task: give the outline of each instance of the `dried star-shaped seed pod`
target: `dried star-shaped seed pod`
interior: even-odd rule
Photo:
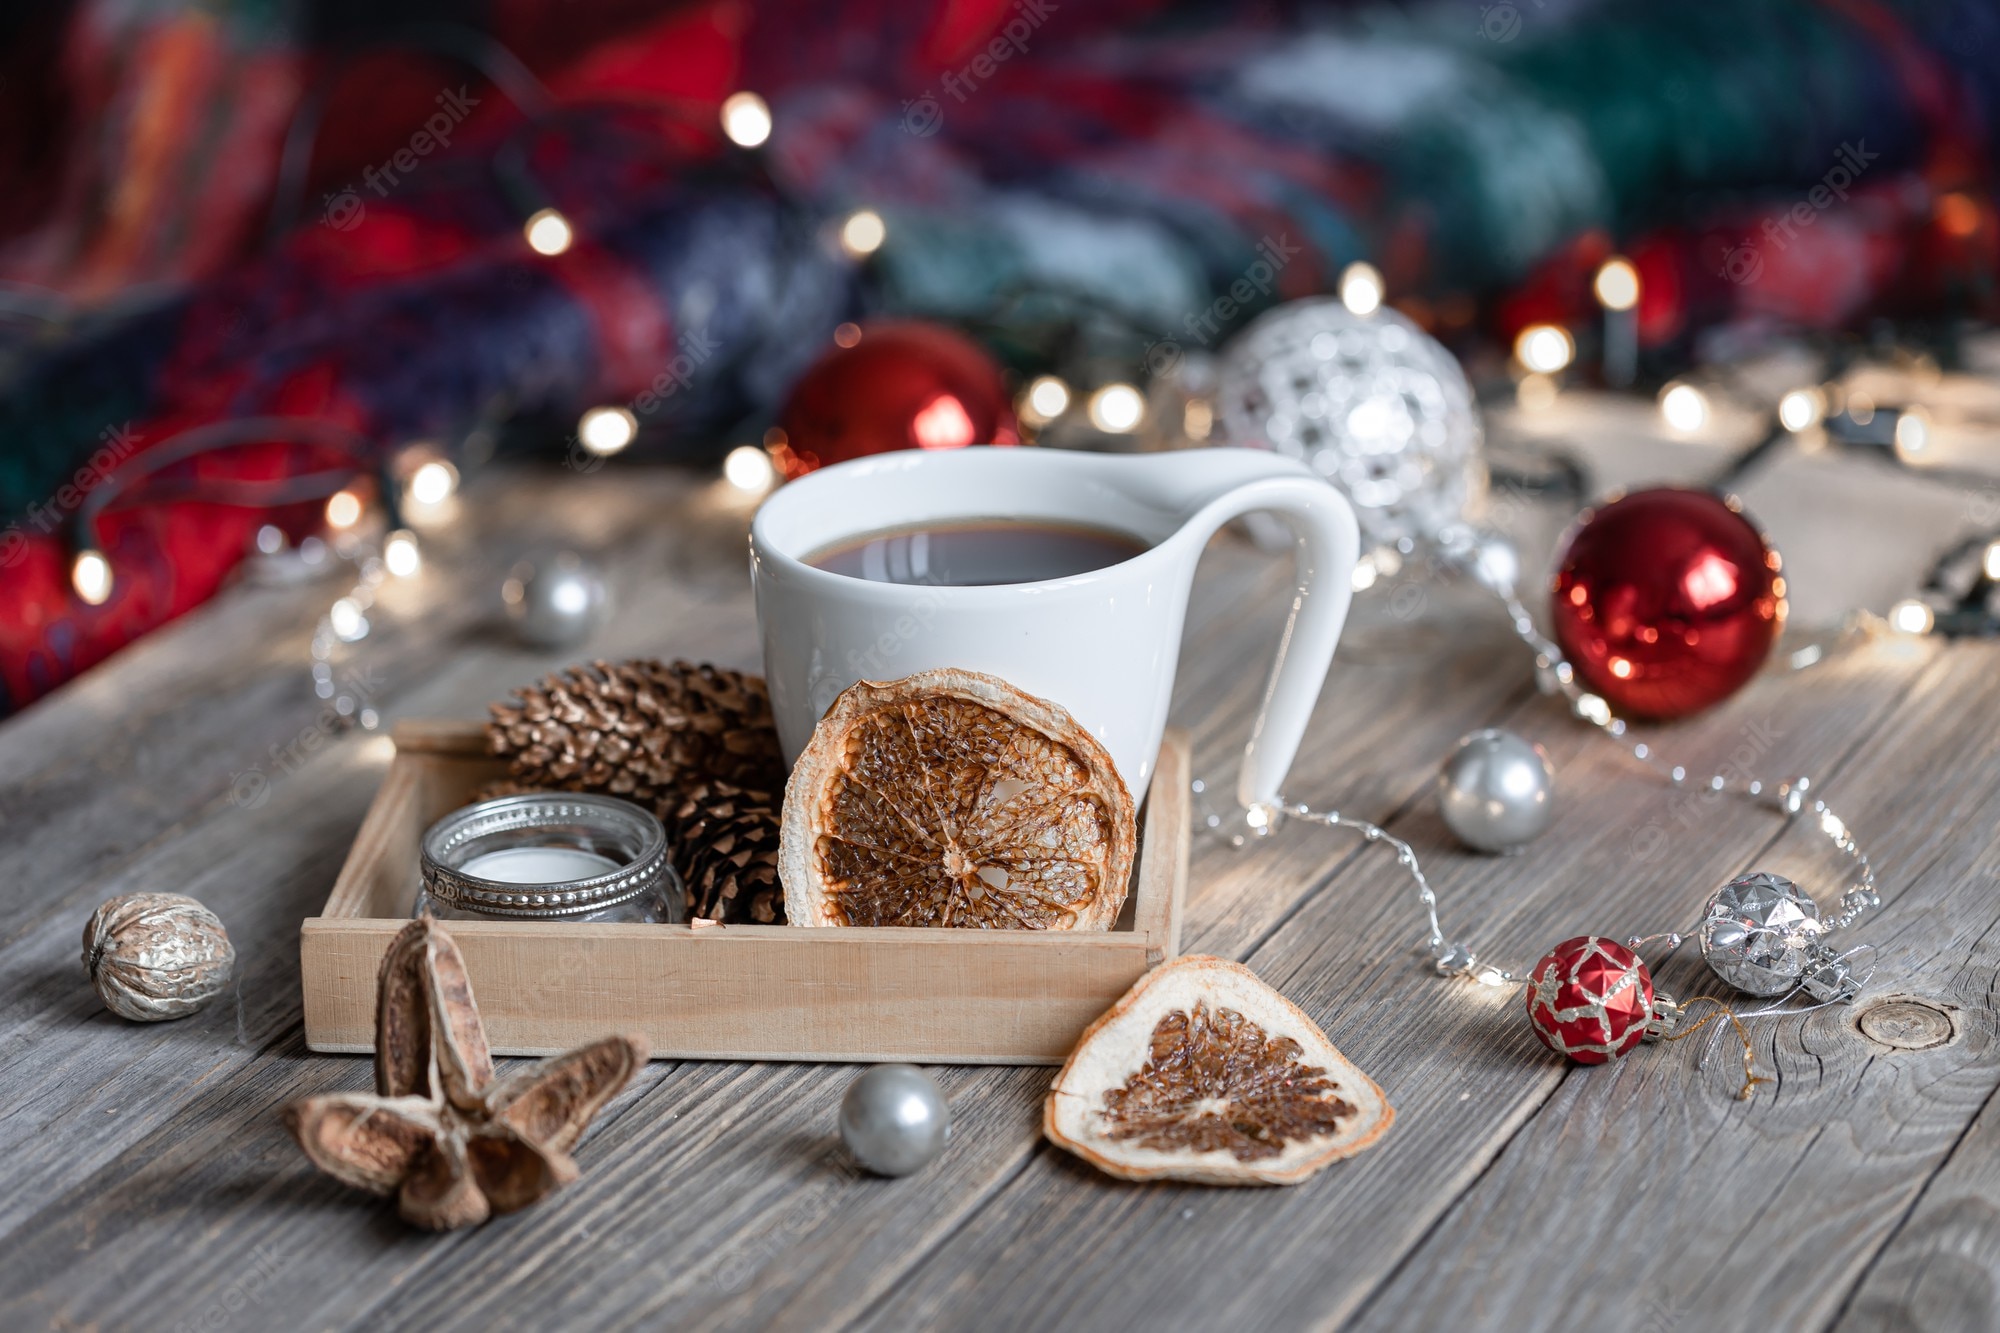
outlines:
[[[381,1195],[398,1195],[401,1215],[412,1224],[445,1231],[530,1205],[577,1177],[577,1167],[568,1154],[598,1111],[628,1083],[649,1054],[642,1039],[615,1035],[498,1078],[461,955],[448,933],[428,915],[405,926],[389,947],[378,975],[376,1093],[338,1093],[300,1099],[285,1107],[286,1125],[313,1163],[342,1182]]]
[[[1173,1179],[1212,1184],[1290,1184],[1305,1179],[1331,1162],[1371,1147],[1395,1119],[1379,1087],[1339,1052],[1304,1013],[1238,963],[1192,955],[1153,969],[1087,1030],[1054,1083],[1046,1106],[1044,1128],[1049,1139],[1112,1175],[1129,1180]]]

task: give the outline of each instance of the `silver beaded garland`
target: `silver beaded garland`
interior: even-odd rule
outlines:
[[[1484,485],[1480,422],[1468,383],[1453,355],[1404,316],[1386,307],[1360,316],[1335,298],[1311,298],[1282,305],[1255,320],[1224,349],[1218,370],[1217,409],[1227,440],[1233,444],[1267,448],[1303,460],[1344,492],[1354,507],[1367,545],[1444,541]]]
[[[904,1063],[874,1067],[853,1081],[843,1099],[838,1120],[842,1141],[862,1166],[875,1174],[894,1177],[906,1176],[926,1166],[941,1153],[950,1135],[950,1112],[936,1083],[919,1068]]]
[[[515,632],[526,644],[547,648],[571,647],[588,638],[608,618],[610,606],[606,584],[593,564],[580,555],[566,551],[521,561],[515,566],[502,586],[502,597]]]
[[[1435,784],[1443,820],[1459,839],[1476,850],[1498,853],[1515,853],[1547,829],[1554,816],[1554,772],[1544,749],[1511,732],[1486,728],[1463,737],[1445,762]]]

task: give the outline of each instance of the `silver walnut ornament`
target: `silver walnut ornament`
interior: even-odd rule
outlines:
[[[594,565],[583,557],[570,551],[526,559],[515,565],[502,587],[502,597],[515,632],[525,642],[536,647],[557,648],[573,646],[590,637],[607,619],[610,607],[606,585]]]
[[[1480,422],[1469,385],[1454,356],[1407,318],[1388,307],[1358,316],[1335,298],[1313,298],[1284,304],[1257,318],[1225,347],[1218,372],[1217,412],[1229,444],[1267,448],[1304,461],[1340,489],[1354,506],[1365,544],[1383,546],[1406,540],[1440,544],[1463,522],[1465,509],[1484,488]]]
[[[854,1080],[843,1099],[838,1122],[843,1143],[865,1169],[879,1175],[898,1177],[908,1175],[929,1164],[941,1153],[950,1135],[950,1111],[932,1078],[911,1064],[891,1064],[874,1067]]]
[[[105,1005],[119,1016],[142,1023],[187,1017],[228,986],[236,955],[221,921],[197,900],[179,894],[139,893],[113,898],[95,910],[84,930],[82,959],[85,971]]]
[[[1487,728],[1462,737],[1437,776],[1437,795],[1444,822],[1461,841],[1482,852],[1515,853],[1547,829],[1554,816],[1554,773],[1544,749],[1512,732]]]
[[[1766,872],[1753,872],[1729,881],[1709,899],[1697,937],[1704,960],[1720,979],[1743,993],[1760,996],[1776,995],[1795,988],[1806,969],[1810,952],[1823,931],[1816,902],[1792,881]]]

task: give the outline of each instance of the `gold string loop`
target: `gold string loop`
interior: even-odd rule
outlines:
[[[1737,1100],[1749,1100],[1758,1084],[1773,1081],[1754,1073],[1753,1046],[1741,1019],[1719,997],[1697,996],[1681,1005],[1682,1012],[1694,1003],[1706,1002],[1716,1006],[1716,1010],[1698,1021],[1661,1037],[1662,1042],[1671,1043],[1694,1035],[1717,1019],[1727,1018],[1734,1026],[1742,1045],[1745,1083],[1736,1095]]]

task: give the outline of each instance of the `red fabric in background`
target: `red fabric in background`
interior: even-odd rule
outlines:
[[[279,45],[244,52],[221,22],[198,10],[151,15],[86,4],[66,30],[38,32],[42,53],[60,52],[60,78],[0,76],[0,104],[23,111],[0,132],[0,173],[50,181],[44,196],[15,196],[0,212],[0,280],[83,302],[147,284],[181,285],[226,273],[261,247],[285,131],[310,78],[336,61]],[[195,424],[242,414],[241,304],[277,305],[265,317],[310,320],[317,283],[345,293],[461,263],[492,240],[377,196],[362,179],[407,145],[444,90],[466,89],[477,104],[457,128],[455,143],[488,142],[521,119],[519,110],[475,72],[429,53],[395,50],[340,63],[315,143],[297,230],[282,243],[283,253],[313,279],[288,296],[265,287],[236,293],[226,278],[191,306],[160,379],[168,404],[156,419],[126,425],[134,454]],[[88,607],[73,594],[63,526],[75,506],[56,501],[0,530],[0,712],[33,699],[215,594],[268,521],[302,534],[318,526],[318,502],[274,510],[195,502],[146,503],[143,487],[98,520],[97,537],[117,572],[117,592],[104,607]],[[508,48],[527,53],[557,100],[622,100],[663,109],[663,123],[692,146],[710,143],[717,105],[735,85],[748,8],[727,2],[659,12],[656,2],[600,7],[580,16],[572,6],[512,0],[496,7],[496,33]],[[672,352],[672,326],[643,280],[586,243],[549,265],[586,308],[604,352],[607,395],[635,394]],[[303,365],[256,406],[259,414],[341,420],[365,432],[368,414],[343,396],[337,365]],[[271,480],[314,467],[296,446],[276,445],[201,458],[174,474]],[[319,225],[338,192],[351,190],[365,205],[351,227]],[[507,252],[528,255],[516,229],[498,240]],[[0,70],[17,72],[34,53],[19,50]]]

